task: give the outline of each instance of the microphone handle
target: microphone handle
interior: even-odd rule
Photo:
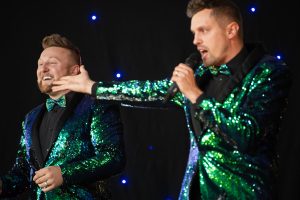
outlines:
[[[186,59],[184,63],[185,64],[189,67],[193,69],[194,71],[194,69],[201,60],[199,52],[195,52],[193,53],[187,58]],[[163,102],[165,103],[171,99],[178,91],[179,89],[176,83],[174,82],[172,86],[167,90],[167,94],[166,94]]]
[[[170,88],[169,88],[165,97],[163,101],[163,103],[165,103],[169,101],[178,91],[179,90],[177,85],[175,81]]]

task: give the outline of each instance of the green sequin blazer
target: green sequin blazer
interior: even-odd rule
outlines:
[[[217,96],[205,96],[197,105],[193,105],[179,92],[171,101],[184,109],[189,130],[190,144],[189,156],[185,174],[178,199],[189,199],[192,179],[198,172],[201,197],[208,200],[217,199],[271,199],[273,181],[276,176],[276,161],[277,155],[274,150],[280,119],[286,104],[290,84],[289,71],[285,63],[267,54],[261,44],[247,46],[249,54],[238,71],[225,83],[222,91]],[[130,81],[109,83],[99,82],[94,92],[98,99],[111,100],[135,104],[147,103],[165,106],[162,104],[168,88],[173,84],[169,79],[154,81],[140,81],[134,80]],[[201,65],[195,72],[196,80],[201,79],[208,69]],[[194,134],[192,118],[201,124],[200,136]],[[191,115],[191,106],[195,106],[195,114]]]
[[[58,127],[55,127],[55,136],[52,142],[52,146],[46,158],[41,167],[52,166],[60,166],[63,177],[63,186],[46,193],[43,193],[32,180],[38,161],[38,154],[33,154],[31,150],[36,150],[34,143],[34,136],[38,131],[38,122],[46,111],[45,104],[40,105],[27,114],[23,123],[23,132],[17,154],[16,162],[13,167],[7,175],[1,176],[3,183],[3,191],[2,196],[14,196],[29,188],[32,199],[44,199],[40,196],[45,196],[45,199],[94,199],[100,196],[102,200],[110,197],[106,187],[105,180],[111,176],[116,174],[123,170],[125,160],[122,135],[123,133],[118,107],[103,103],[87,95],[76,94],[68,104],[59,122]]]

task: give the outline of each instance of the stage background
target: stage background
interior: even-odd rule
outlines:
[[[5,173],[13,164],[21,131],[21,123],[26,113],[43,101],[46,97],[41,95],[36,85],[36,67],[41,49],[41,40],[46,35],[54,33],[65,35],[80,47],[83,61],[93,80],[116,80],[114,74],[119,70],[123,75],[122,80],[138,79],[143,80],[151,80],[160,79],[170,76],[174,67],[196,49],[192,44],[192,35],[189,29],[190,21],[185,14],[187,0],[169,1],[165,0],[155,1],[104,1],[40,1],[35,3],[29,2],[8,2],[6,6],[2,5],[0,9],[1,21],[1,102],[2,107],[1,111],[2,119],[0,125],[0,174]],[[183,111],[175,109],[134,109],[122,106],[121,111],[124,127],[124,138],[126,147],[127,163],[124,172],[111,180],[111,187],[114,199],[119,200],[157,200],[161,199],[170,200],[177,199],[179,193],[187,158],[189,145],[188,135]],[[300,147],[299,132],[297,128],[299,108],[299,68],[297,64],[299,57],[299,32],[296,27],[298,11],[296,6],[278,0],[272,1],[265,1],[236,1],[241,8],[244,17],[246,41],[263,41],[271,54],[276,55],[281,52],[282,57],[290,67],[294,80],[289,99],[289,106],[283,122],[278,148],[281,162],[278,192],[279,199],[300,199],[299,187],[299,157]],[[257,5],[257,10],[255,14],[249,12],[250,5]],[[91,13],[98,16],[96,21],[90,21]],[[126,179],[128,184],[122,184],[121,179]],[[20,199],[25,198],[25,194]]]

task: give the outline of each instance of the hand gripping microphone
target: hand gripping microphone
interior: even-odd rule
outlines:
[[[185,64],[194,70],[195,70],[196,67],[200,65],[201,59],[201,57],[199,53],[198,52],[194,52],[188,57],[186,59],[184,63]],[[176,83],[174,82],[168,90],[166,96],[165,94],[164,103],[165,103],[170,100],[170,99],[174,97],[174,96],[179,90],[179,89]]]

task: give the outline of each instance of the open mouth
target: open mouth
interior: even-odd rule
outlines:
[[[44,81],[48,81],[53,79],[53,77],[49,76],[44,76],[42,80]]]
[[[199,49],[199,51],[202,57],[202,59],[207,55],[208,51],[204,49]]]
[[[54,77],[51,75],[44,75],[42,78],[42,82],[47,83],[45,84],[50,84],[54,81]]]

